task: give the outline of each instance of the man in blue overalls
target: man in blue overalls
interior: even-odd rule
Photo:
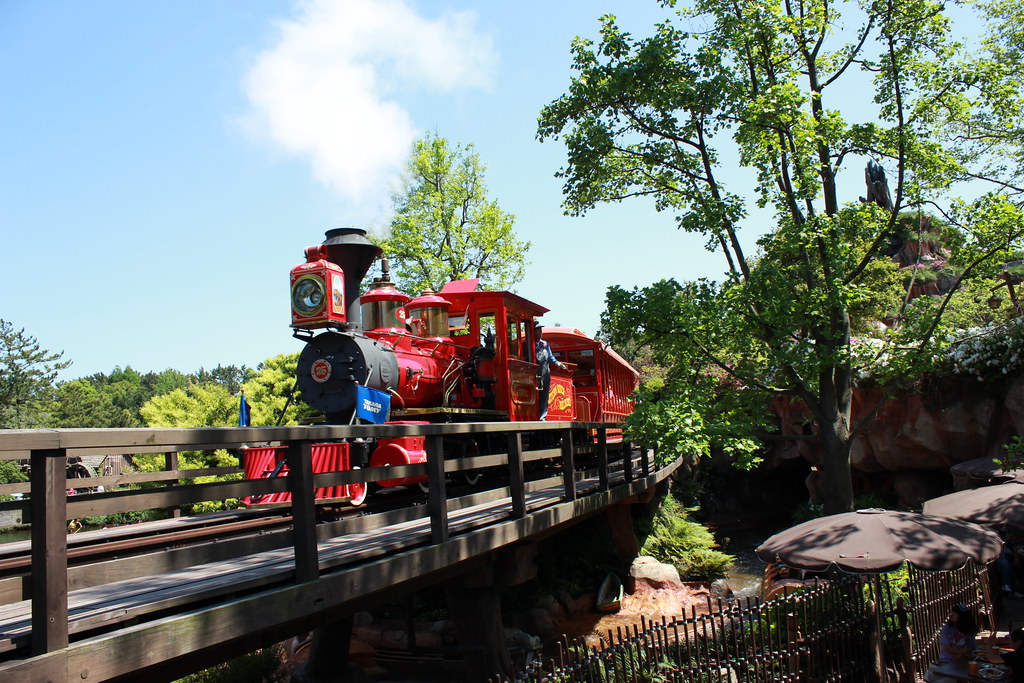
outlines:
[[[535,322],[535,354],[537,366],[538,386],[538,420],[546,420],[550,387],[550,365],[554,365],[564,370],[567,367],[555,358],[550,346],[542,337],[542,323]]]

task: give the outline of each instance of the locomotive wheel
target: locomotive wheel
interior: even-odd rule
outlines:
[[[481,470],[472,469],[474,470],[464,470],[462,474],[466,483],[471,486],[475,485],[479,480],[481,476]],[[475,439],[470,441],[464,453],[468,455],[480,455],[480,448]]]
[[[368,495],[368,484],[364,482],[365,483],[351,484],[348,485],[349,494],[351,495],[349,503],[354,506],[359,506],[363,505]],[[351,470],[359,470],[359,466],[353,466]]]

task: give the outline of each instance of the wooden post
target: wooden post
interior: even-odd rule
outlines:
[[[431,542],[435,544],[446,543],[449,539],[449,530],[447,520],[447,503],[444,460],[443,436],[439,435],[427,436],[428,503],[428,511],[430,516],[431,530]]]
[[[608,469],[607,434],[607,430],[604,426],[597,429],[597,452],[599,475],[599,491],[607,491],[610,487]]]
[[[623,465],[624,482],[629,483],[633,481],[633,471],[632,450],[631,445],[624,440],[622,445]]]
[[[31,646],[33,655],[40,655],[67,647],[69,640],[68,620],[67,518],[66,453],[64,449],[50,450],[33,450],[30,455],[31,473],[31,580],[32,619]]]
[[[881,626],[881,616],[878,599],[880,596],[876,590],[874,600],[869,599],[866,604],[868,614],[872,621],[872,627],[870,633],[869,640],[871,647],[871,654],[874,671],[876,676],[875,680],[884,683],[885,679],[885,667],[883,645],[883,636]]]
[[[644,477],[649,476],[651,472],[650,463],[649,450],[646,446],[642,446],[640,450],[641,460],[641,469]]]
[[[901,596],[897,598],[897,617],[900,625],[901,645],[901,656],[903,660],[903,670],[900,674],[900,683],[911,683],[918,680],[913,654],[914,650],[913,635],[909,623],[908,612],[905,599]]]
[[[351,638],[353,627],[353,618],[351,616],[313,630],[308,660],[297,678],[301,680],[314,681],[345,680],[345,678],[340,678],[349,667],[348,661],[351,645]]]
[[[575,465],[571,430],[564,430],[562,433],[562,441],[561,445],[562,457],[562,464],[565,500],[568,502],[576,500],[575,473]]]
[[[625,564],[631,562],[639,556],[639,545],[634,528],[632,513],[632,504],[621,502],[612,505],[607,508],[606,513],[610,528],[613,545],[620,560]]]
[[[178,453],[177,451],[164,453],[166,471],[177,471],[179,462]],[[172,518],[179,518],[181,515],[181,507],[176,505],[170,508],[170,513]],[[179,483],[179,479],[167,480],[167,486],[173,486]]]
[[[465,680],[471,681],[500,680],[511,680],[513,673],[510,656],[505,639],[500,596],[494,581],[493,565],[486,565],[445,584],[448,603],[456,628],[456,632],[464,659]]]
[[[522,455],[522,442],[521,433],[517,431],[508,433],[508,461],[510,477],[510,491],[512,514],[513,518],[522,518],[526,515],[525,494],[525,479]]]
[[[800,680],[802,673],[802,669],[800,663],[800,651],[802,647],[802,636],[799,630],[797,616],[794,612],[786,614],[787,650],[789,651],[788,662],[788,673],[793,680]]]
[[[976,579],[981,588],[984,609],[988,617],[988,630],[994,635],[997,630],[997,620],[990,588],[992,584],[989,575],[990,572],[995,571],[995,563],[991,565],[976,565]]]
[[[301,583],[317,580],[319,574],[319,569],[316,532],[315,494],[313,484],[311,445],[310,441],[289,441],[287,454],[289,471],[288,484],[292,499],[293,527],[293,538],[295,554],[296,582]]]

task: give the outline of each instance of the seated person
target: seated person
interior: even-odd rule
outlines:
[[[1010,534],[1008,529],[1004,528],[1000,530],[1000,535],[1004,540],[1000,555],[997,561],[996,568],[1000,580],[1002,593],[1007,597],[1018,598],[1024,597],[1017,589],[1021,572],[1022,559],[1021,554],[1021,546],[1018,539]]]
[[[944,675],[949,665],[957,661],[963,661],[973,652],[975,645],[975,637],[977,629],[973,615],[968,607],[962,604],[958,604],[953,607],[946,622],[939,633],[940,649],[939,659],[931,665],[925,675],[924,680],[930,683],[945,683],[949,681],[958,680]]]

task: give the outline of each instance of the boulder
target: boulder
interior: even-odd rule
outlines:
[[[1018,377],[1011,381],[1004,400],[1004,405],[1008,415],[1008,419],[1017,435],[1024,434],[1024,377]]]
[[[629,569],[627,581],[627,590],[632,593],[649,589],[681,589],[683,585],[680,579],[678,571],[674,566],[662,563],[650,556],[640,556],[635,559]]]
[[[899,497],[898,506],[903,507],[920,507],[923,502],[930,499],[941,495],[947,491],[948,479],[944,474],[931,471],[905,471],[895,473],[892,480],[894,489]]]
[[[527,625],[528,630],[537,634],[541,639],[548,640],[557,637],[559,633],[557,629],[550,613],[545,609],[541,607],[535,607],[530,610],[527,619]]]
[[[710,593],[712,597],[721,598],[727,598],[733,595],[734,592],[728,581],[724,579],[719,579],[710,583]]]

